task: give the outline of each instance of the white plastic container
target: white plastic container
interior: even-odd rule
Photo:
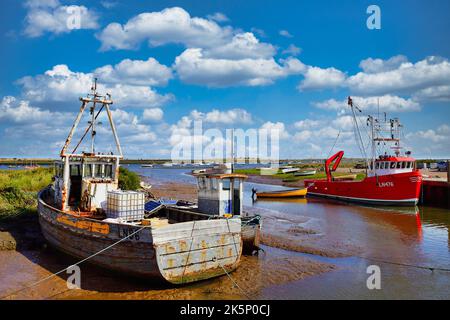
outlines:
[[[114,191],[108,191],[107,196],[107,208],[106,212],[107,218],[120,219],[126,221],[136,221],[144,219],[145,198],[145,194],[141,192],[131,191],[126,191],[116,190]]]

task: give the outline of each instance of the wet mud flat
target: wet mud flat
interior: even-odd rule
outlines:
[[[184,286],[178,286],[128,277],[102,269],[87,263],[80,265],[82,275],[81,290],[67,290],[66,280],[69,275],[64,272],[28,289],[14,293],[77,262],[74,258],[67,256],[48,246],[40,233],[37,217],[29,217],[26,224],[19,222],[2,225],[2,234],[8,234],[16,243],[14,247],[0,251],[0,297],[7,299],[256,299],[264,297],[260,294],[272,286],[282,285],[335,270],[336,266],[332,263],[316,261],[312,258],[292,255],[290,250],[311,253],[315,252],[325,256],[340,256],[342,250],[324,250],[316,243],[321,231],[300,226],[309,219],[286,220],[284,216],[270,211],[262,213],[264,221],[262,250],[256,256],[242,256],[240,266],[231,276],[240,288],[236,287],[226,275],[220,277]],[[197,199],[195,185],[170,183],[157,183],[151,193],[159,197],[193,200]],[[294,240],[304,239],[301,246],[293,247],[289,245]],[[286,234],[285,238],[276,234]],[[277,247],[281,249],[273,249],[268,246]],[[276,300],[276,296],[267,298]]]
[[[184,286],[175,286],[141,280],[110,272],[88,264],[81,264],[82,278],[80,290],[68,290],[65,281],[68,275],[63,273],[37,286],[5,298],[10,299],[247,299],[403,299],[450,299],[450,271],[450,251],[450,211],[424,207],[403,211],[397,209],[368,208],[317,199],[300,199],[285,201],[251,201],[251,187],[265,187],[248,183],[244,201],[245,211],[262,215],[262,249],[257,256],[242,256],[240,267],[230,275],[241,289],[235,287],[228,277],[224,276]],[[77,261],[41,243],[39,239],[32,231],[2,226],[9,229],[9,235],[20,243],[15,250],[0,251],[0,297],[4,296],[67,267]],[[151,181],[153,195],[160,197],[191,200],[197,199],[195,185],[191,183]],[[382,290],[368,290],[366,283],[368,265],[379,265],[382,271]],[[414,266],[430,266],[443,268],[435,271]]]

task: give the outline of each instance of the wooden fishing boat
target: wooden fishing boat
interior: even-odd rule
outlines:
[[[259,198],[286,198],[301,197],[305,197],[307,193],[307,188],[302,188],[304,189],[292,189],[275,191],[263,192],[256,192],[256,196]]]
[[[294,176],[304,176],[315,175],[317,171],[315,170],[307,170],[309,171],[304,171],[296,172],[295,171]]]
[[[60,155],[62,160],[55,163],[55,175],[53,184],[38,193],[38,213],[42,232],[48,243],[58,249],[83,261],[126,274],[153,279],[159,279],[175,284],[181,284],[216,277],[232,271],[238,267],[242,251],[241,220],[239,216],[233,214],[224,216],[191,212],[179,212],[167,210],[160,210],[145,218],[144,201],[141,208],[134,203],[124,211],[112,210],[117,203],[113,203],[112,196],[131,196],[126,192],[118,191],[119,161],[122,157],[121,148],[116,132],[109,107],[112,103],[110,95],[102,96],[96,92],[96,82],[92,89],[92,93],[85,98],[81,98],[82,106]],[[100,154],[94,150],[94,143],[96,119],[101,111],[106,111],[117,148],[118,154]],[[90,106],[92,118],[84,135],[71,153],[67,152],[73,135],[85,109]],[[90,129],[92,141],[90,152],[75,153],[78,147]],[[110,216],[118,212],[118,216]],[[97,106],[101,106],[97,113]]]

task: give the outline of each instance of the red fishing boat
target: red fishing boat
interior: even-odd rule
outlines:
[[[314,180],[305,180],[305,185],[308,189],[308,195],[318,196],[359,203],[382,205],[400,205],[405,206],[417,204],[419,199],[422,177],[416,166],[415,159],[411,157],[411,151],[401,155],[400,134],[402,126],[397,118],[386,120],[386,115],[383,121],[368,115],[367,124],[370,128],[369,134],[372,144],[372,154],[370,158],[366,156],[364,146],[359,128],[355,110],[362,112],[353,102],[349,96],[348,103],[352,112],[356,135],[358,144],[366,160],[366,177],[360,181],[343,179],[333,177],[332,172],[336,171],[345,152],[340,151],[329,158],[325,163],[326,179]],[[394,150],[394,155],[389,155],[386,151],[380,156],[379,152],[383,149],[389,148]]]

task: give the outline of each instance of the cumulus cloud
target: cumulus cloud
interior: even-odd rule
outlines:
[[[105,82],[112,83],[121,83],[126,82],[127,84],[149,86],[165,86],[172,77],[172,72],[170,68],[161,64],[153,58],[149,58],[148,60],[135,60],[125,59],[113,66],[112,65],[108,65],[98,68],[94,72],[94,74]]]
[[[51,33],[55,34],[68,33],[74,30],[85,29],[95,29],[99,27],[98,20],[98,15],[93,11],[84,6],[72,5],[66,6],[61,4],[56,0],[28,0],[24,5],[28,10],[25,19],[25,25],[24,34],[29,37],[39,37],[46,33]]]
[[[94,77],[94,73],[72,72],[67,65],[57,65],[43,74],[35,76],[27,76],[18,80],[17,83],[22,86],[23,96],[28,100],[39,102],[46,102],[50,101],[59,102],[70,102],[86,94],[92,83]],[[99,92],[106,93],[111,93],[115,102],[120,106],[127,107],[154,107],[161,106],[174,98],[171,94],[161,95],[148,86],[138,85],[133,85],[135,77],[132,77],[129,85],[126,78],[122,78],[122,83],[105,84],[101,80],[98,86]]]
[[[392,68],[392,66],[385,71],[385,68],[372,68],[370,73],[362,72],[350,77],[347,81],[349,88],[356,93],[371,94],[379,94],[399,92],[412,93],[417,90],[422,90],[428,88],[450,84],[450,64],[448,60],[440,57],[432,56],[415,63],[402,61],[401,63],[397,63],[397,68]]]
[[[301,48],[298,47],[293,44],[290,44],[286,49],[282,51],[282,54],[288,54],[286,55],[296,56],[300,54],[301,52]]]
[[[288,38],[292,38],[294,36],[290,34],[289,31],[285,30],[280,30],[279,33],[281,36]]]
[[[282,139],[288,139],[290,136],[289,132],[288,132],[284,123],[282,122],[273,122],[269,121],[260,126],[260,130],[266,130],[270,133],[271,129],[272,130],[278,131],[279,138]]]
[[[214,47],[209,49],[205,51],[205,57],[229,59],[235,60],[240,59],[251,58],[255,59],[260,58],[269,58],[273,56],[276,52],[275,47],[270,44],[266,43],[262,43],[255,37],[253,33],[248,32],[237,34],[228,42],[220,46]]]
[[[311,89],[315,90],[320,89],[335,88],[343,86],[346,79],[346,74],[341,71],[337,69],[332,67],[326,68],[322,68],[318,67],[308,66],[304,74],[304,78],[301,82],[298,87],[299,90],[306,90]]]
[[[164,113],[162,109],[160,108],[151,108],[149,109],[145,109],[143,113],[143,120],[150,121],[154,121],[154,122],[162,120]]]
[[[405,137],[405,141],[413,152],[417,157],[428,158],[448,158],[448,150],[450,150],[450,128],[447,124],[443,124],[431,129],[427,129],[415,131],[407,133]]]
[[[313,129],[318,127],[321,125],[321,121],[317,120],[305,119],[303,120],[301,120],[294,123],[294,127],[301,130],[309,129]]]
[[[385,112],[399,112],[420,111],[421,107],[419,103],[412,99],[405,99],[399,96],[386,95],[382,96],[376,96],[366,97],[352,96],[353,101],[360,109],[372,112],[377,112],[379,105],[379,110]],[[339,113],[343,113],[350,108],[347,103],[347,99],[341,100],[329,99],[329,100],[313,103],[313,105],[320,109],[337,111]]]
[[[364,72],[369,74],[373,73],[377,73],[389,71],[394,70],[400,67],[404,63],[408,62],[408,58],[402,55],[398,55],[390,58],[386,60],[369,58],[361,61],[359,65]]]
[[[191,118],[195,120],[201,120],[207,123],[220,124],[248,124],[252,123],[252,115],[244,109],[237,108],[221,111],[214,109],[210,112],[204,113],[194,110],[191,113]]]
[[[297,87],[301,91],[308,90],[342,88],[348,88],[351,93],[364,96],[385,95],[408,95],[419,101],[430,101],[428,100],[446,101],[450,100],[450,63],[447,59],[435,56],[428,57],[415,63],[409,62],[406,57],[402,55],[398,55],[386,60],[369,58],[361,61],[360,66],[363,71],[349,76],[345,73],[337,69],[332,67],[324,69],[318,67],[308,66],[304,74],[304,78]]]
[[[41,108],[30,106],[29,101],[23,100],[19,100],[12,96],[5,96],[0,103],[0,122],[3,121],[10,123],[16,123],[20,124],[27,123],[52,120],[57,122],[62,120],[65,115],[59,112],[51,112],[47,110],[42,110]]]
[[[196,17],[191,17],[189,13],[183,9],[178,7],[167,8],[159,12],[150,12],[142,13],[132,18],[126,23],[122,25],[118,23],[111,23],[96,36],[102,43],[101,50],[118,49],[135,49],[139,46],[141,42],[146,41],[152,46],[158,46],[169,43],[176,43],[183,44],[190,47],[213,47],[224,43],[226,39],[231,37],[233,30],[229,27],[221,27],[215,21]]]
[[[207,16],[207,17],[209,20],[213,20],[219,22],[228,22],[229,20],[229,19],[225,14],[218,12],[215,13]]]
[[[251,86],[255,86],[271,84],[277,79],[285,77],[292,74],[298,74],[303,70],[304,66],[300,61],[294,58],[283,60],[281,65],[276,62],[273,58],[267,59],[246,59],[234,60],[206,58],[203,53],[202,49],[187,49],[181,55],[176,58],[174,67],[180,79],[186,83],[204,85],[212,87],[221,87],[241,85]]]

